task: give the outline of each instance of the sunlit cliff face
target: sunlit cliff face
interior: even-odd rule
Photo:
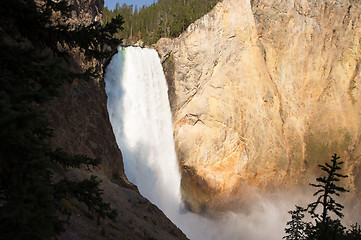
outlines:
[[[361,75],[360,71],[361,49],[361,3],[353,1],[254,1],[238,0],[226,0],[217,5],[214,10],[193,24],[178,39],[161,39],[157,45],[160,55],[165,57],[164,67],[167,74],[173,118],[176,151],[181,165],[183,198],[192,210],[201,212],[205,209],[231,209],[240,202],[250,199],[250,194],[255,188],[265,192],[271,192],[305,186],[318,174],[317,165],[326,162],[336,151],[345,162],[344,171],[349,177],[344,184],[351,190],[350,199],[361,199],[360,119]]]

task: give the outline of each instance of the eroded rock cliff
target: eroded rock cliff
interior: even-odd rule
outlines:
[[[296,186],[303,186],[314,179],[318,164],[323,164],[336,151],[345,162],[344,170],[349,176],[345,184],[355,196],[361,197],[361,145],[360,140],[361,128],[361,74],[360,70],[361,52],[361,2],[351,0],[340,1],[294,0],[290,1],[276,0],[223,0],[208,14],[190,26],[178,39],[161,39],[156,46],[162,58],[169,87],[169,94],[173,116],[176,147],[182,171],[182,183],[183,197],[196,212],[205,206],[218,209],[226,208],[246,197],[252,186],[268,191],[292,188]]]

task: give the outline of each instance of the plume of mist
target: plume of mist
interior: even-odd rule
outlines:
[[[259,240],[263,239],[274,240],[280,240],[285,235],[284,230],[286,223],[290,218],[288,211],[294,208],[294,203],[298,199],[295,195],[286,197],[288,193],[280,193],[267,196],[258,195],[253,199],[253,204],[246,204],[250,208],[245,210],[232,211],[213,213],[213,215],[217,215],[217,217],[206,217],[191,213],[186,213],[179,218],[177,224],[186,234],[191,239],[197,239],[202,240],[211,239],[215,240],[219,239],[242,240]],[[301,200],[301,195],[297,197]]]

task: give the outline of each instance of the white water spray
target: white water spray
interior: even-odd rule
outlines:
[[[167,93],[167,85],[157,52],[154,50],[131,47],[127,48],[119,48],[119,53],[115,55],[107,68],[105,77],[106,85],[106,92],[108,96],[108,110],[117,142],[123,154],[125,172],[130,181],[137,185],[142,195],[158,206],[190,239],[197,240],[239,239],[250,240],[258,240],[265,239],[274,240],[282,238],[284,222],[286,221],[284,214],[280,214],[280,208],[269,201],[263,201],[254,208],[251,215],[238,214],[230,212],[224,213],[216,220],[209,219],[190,212],[181,212],[180,175],[174,147],[173,130],[170,108]],[[290,209],[288,205],[282,209]]]

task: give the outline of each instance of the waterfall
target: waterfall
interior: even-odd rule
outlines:
[[[278,207],[269,201],[263,200],[252,210],[252,214],[246,215],[232,212],[220,213],[216,221],[190,212],[181,211],[180,180],[180,175],[174,146],[173,131],[170,108],[168,99],[166,82],[158,54],[155,50],[135,47],[120,48],[117,53],[112,59],[106,70],[105,77],[109,116],[118,145],[123,154],[125,172],[129,180],[137,185],[142,195],[160,208],[190,239],[197,240],[240,239],[251,240],[267,239],[271,240],[282,239],[284,220]],[[278,206],[283,202],[277,202]]]
[[[170,217],[180,205],[180,179],[173,138],[173,128],[170,109],[167,92],[167,85],[157,52],[152,49],[144,49],[133,47],[119,49],[120,51],[112,60],[107,69],[106,78],[106,92],[108,96],[108,106],[109,114],[118,145],[122,150],[126,175],[130,181],[137,185],[142,195],[158,206]]]

